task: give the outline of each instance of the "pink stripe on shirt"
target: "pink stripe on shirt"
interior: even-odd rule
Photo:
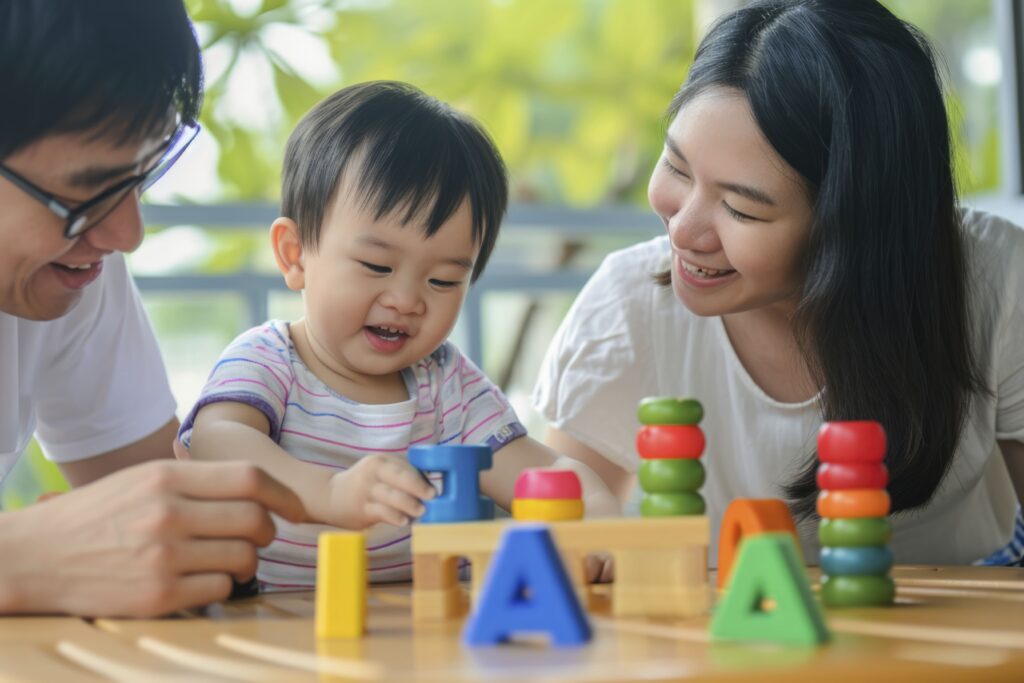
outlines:
[[[360,446],[343,442],[332,440],[306,433],[292,430],[282,429],[281,434],[287,433],[296,436],[343,447],[362,452],[402,453],[407,452],[407,447],[399,448],[390,448],[384,449]]]
[[[488,422],[501,415],[502,411],[496,411],[482,420],[470,430],[464,432],[462,439],[463,443],[466,443],[470,436],[481,427]]]

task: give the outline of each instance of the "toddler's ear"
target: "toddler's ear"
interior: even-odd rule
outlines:
[[[275,260],[288,288],[294,291],[301,291],[304,287],[304,255],[298,226],[293,219],[280,217],[273,222],[270,230],[270,234]]]

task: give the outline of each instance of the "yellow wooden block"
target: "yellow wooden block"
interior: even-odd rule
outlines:
[[[579,499],[527,499],[512,499],[512,517],[518,521],[527,521],[550,522],[583,519],[584,509],[583,501]]]
[[[318,540],[315,628],[316,637],[322,639],[362,637],[365,632],[368,574],[364,535],[356,532],[333,531],[321,533]]]
[[[551,523],[550,527],[558,548],[564,551],[573,550],[588,552],[623,550],[644,550],[672,549],[684,546],[707,546],[710,538],[710,525],[707,516],[682,516],[678,517],[652,518],[633,517],[589,519]]]
[[[463,616],[467,610],[467,599],[461,586],[457,585],[452,587],[441,589],[414,589],[412,595],[412,612],[414,622],[447,620]]]
[[[489,567],[490,560],[494,549],[490,551],[468,553],[466,556],[470,563],[471,567],[471,591],[470,589],[471,602],[475,602],[479,596],[483,586]]]
[[[547,522],[581,603],[589,608],[598,604],[593,588],[586,584],[583,560],[587,553],[608,552],[614,556],[616,578],[612,593],[612,610],[618,616],[666,616],[685,617],[706,612],[710,598],[707,565],[707,552],[711,526],[706,516],[687,517],[588,519]],[[437,563],[455,556],[467,557],[473,564],[472,599],[476,599],[485,577],[487,565],[510,521],[491,521],[414,525],[412,532],[413,557],[435,555],[439,558],[432,565],[424,564],[424,579],[414,578],[414,583],[435,583]],[[421,608],[421,613],[449,615],[451,608],[435,607]],[[422,598],[427,601],[441,598]]]
[[[435,590],[446,589],[459,585],[459,557],[454,555],[446,556],[435,554],[413,554],[413,585],[415,590]]]
[[[612,608],[614,616],[687,617],[706,612],[710,604],[710,590],[707,566],[707,548],[703,546],[689,546],[668,550],[664,549],[647,551],[627,550],[613,550],[616,576],[612,591]]]
[[[612,583],[612,614],[617,617],[645,617],[684,618],[705,614],[710,606],[710,586],[625,587]]]
[[[659,518],[606,518],[551,522],[550,528],[559,549],[563,551],[572,550],[586,552],[609,551],[616,549],[633,549],[644,550],[667,549],[690,545],[708,546],[710,536],[710,525],[707,516],[682,516]],[[467,556],[476,553],[492,553],[497,547],[501,534],[509,522],[500,520],[450,524],[419,524],[412,527],[412,552]]]

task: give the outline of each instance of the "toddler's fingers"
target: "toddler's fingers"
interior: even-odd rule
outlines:
[[[405,462],[394,460],[382,467],[379,476],[380,480],[389,485],[404,492],[409,495],[420,500],[430,500],[436,496],[436,491],[422,472]]]
[[[374,502],[380,503],[396,510],[408,518],[415,518],[420,516],[426,511],[423,503],[417,498],[399,489],[382,482],[375,483],[370,492],[370,499]]]
[[[585,558],[585,571],[588,583],[608,583],[614,580],[614,564],[610,555],[606,553],[588,554]]]
[[[364,508],[366,516],[374,522],[382,522],[400,527],[407,526],[410,519],[397,510],[383,503],[373,501],[367,503]]]

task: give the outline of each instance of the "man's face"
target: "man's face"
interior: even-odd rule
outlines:
[[[100,275],[103,257],[115,251],[130,252],[141,242],[142,228],[137,191],[133,192],[101,222],[80,237],[67,240],[63,235],[65,223],[44,205],[4,178],[0,176],[0,312],[35,320],[50,320],[64,315],[78,302],[83,292]],[[41,139],[0,161],[30,182],[72,208],[140,170],[159,150],[163,137],[156,135],[142,142],[135,141],[119,145],[107,138],[96,138],[87,132],[54,135]]]

